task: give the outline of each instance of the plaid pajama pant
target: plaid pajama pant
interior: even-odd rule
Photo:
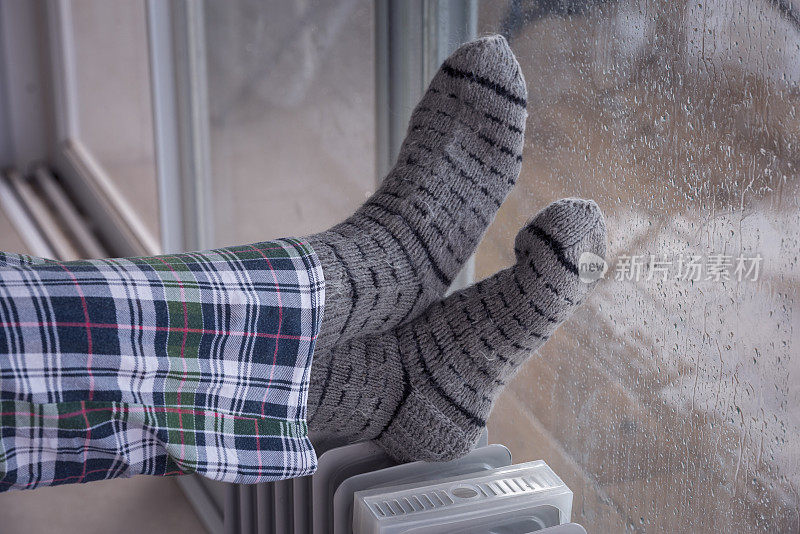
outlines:
[[[191,253],[151,257],[62,262],[0,252],[0,491],[145,474],[164,475],[195,473],[221,481],[252,483],[308,475],[316,469],[316,456],[307,436],[306,401],[312,355],[324,304],[324,279],[318,259],[309,245],[290,238],[269,242]]]

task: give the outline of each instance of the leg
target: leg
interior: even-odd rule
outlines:
[[[0,254],[0,491],[144,474],[166,475],[196,472],[218,480],[249,482],[280,479],[314,472],[315,456],[306,436],[305,398],[313,345],[321,320],[323,282],[320,265],[308,245],[296,240],[281,240],[203,252],[154,257],[63,262]]]
[[[526,87],[518,64],[503,37],[495,36],[477,40],[460,47],[442,66],[414,112],[396,165],[377,192],[349,219],[327,231],[307,238],[322,262],[326,283],[326,301],[323,323],[315,356],[319,357],[339,342],[367,334],[386,331],[417,316],[432,302],[439,299],[473,251],[519,174],[524,136]]]
[[[397,460],[445,460],[465,454],[478,438],[499,392],[523,362],[531,356],[586,297],[594,285],[579,280],[577,265],[582,252],[605,255],[605,227],[601,213],[595,203],[570,199],[556,202],[538,214],[516,237],[517,264],[430,306],[420,317],[384,335],[355,339],[334,350],[328,363],[312,366],[309,407],[311,429],[323,434],[344,436],[353,440],[375,439]]]

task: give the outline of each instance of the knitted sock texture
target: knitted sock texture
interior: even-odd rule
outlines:
[[[526,361],[586,297],[597,282],[585,283],[578,277],[578,261],[583,252],[605,255],[605,223],[595,202],[567,198],[553,203],[537,215],[518,235],[515,243],[516,265],[431,305],[423,314],[385,334],[353,339],[334,349],[324,363],[312,365],[309,399],[310,428],[320,436],[355,441],[374,438],[398,461],[441,461],[461,456],[470,450],[484,427],[496,397],[522,363]]]
[[[384,332],[420,314],[432,302],[440,298],[473,251],[519,175],[526,117],[526,86],[519,66],[504,38],[494,35],[464,45],[445,61],[414,111],[396,164],[375,194],[349,218],[327,231],[307,238],[322,262],[326,286],[324,317],[315,351],[315,361],[325,357],[327,351],[339,342],[369,333]]]

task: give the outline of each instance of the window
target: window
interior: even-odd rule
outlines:
[[[375,83],[374,6],[368,0],[337,2],[205,2],[205,16],[212,195],[215,204],[213,245],[258,241],[281,235],[303,235],[327,228],[350,214],[376,186],[375,155]]]
[[[797,145],[800,140],[800,26],[796,3],[767,1],[658,2],[645,0],[551,2],[541,0],[480,3],[479,31],[505,32],[528,80],[529,112],[522,176],[479,249],[475,268],[480,279],[513,262],[512,241],[519,226],[547,203],[564,196],[594,197],[604,210],[609,230],[609,272],[590,300],[523,369],[497,405],[490,421],[490,440],[509,445],[517,461],[544,458],[575,492],[573,519],[597,531],[787,532],[798,530],[800,411],[800,362],[798,358],[798,183]],[[758,279],[734,277],[738,256],[761,259]],[[699,256],[704,270],[697,281],[678,269],[691,256]],[[731,280],[714,280],[715,255],[730,259]],[[642,263],[638,282],[626,265]]]

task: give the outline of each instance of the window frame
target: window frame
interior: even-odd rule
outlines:
[[[147,10],[157,167],[160,197],[162,242],[165,252],[211,247],[214,225],[212,218],[209,134],[203,3],[189,0],[177,0],[168,4],[158,0],[147,0]],[[412,111],[441,62],[461,44],[477,35],[477,0],[376,0],[374,7],[375,24],[376,152],[376,185],[386,175],[398,154]],[[251,520],[250,515],[260,513],[251,506],[262,492],[244,485],[220,484],[194,476],[178,478],[178,483],[210,532],[232,529]],[[470,259],[453,284],[453,288],[467,286],[474,277],[474,260]],[[284,482],[275,484],[274,491],[286,490]]]
[[[73,32],[71,0],[50,0],[45,4],[52,90],[54,137],[50,158],[50,162],[74,200],[95,224],[95,228],[110,251],[118,255],[140,255],[157,254],[161,252],[159,240],[148,230],[126,198],[122,195],[87,145],[82,141],[79,117],[75,42]]]

